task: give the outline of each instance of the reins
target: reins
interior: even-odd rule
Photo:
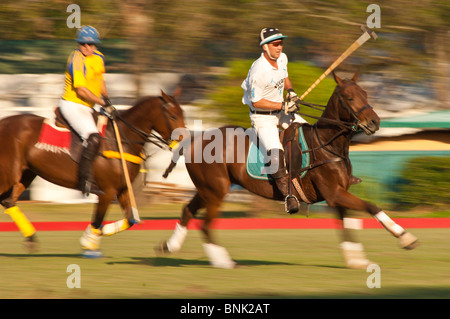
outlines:
[[[346,103],[340,93],[340,88],[336,92],[340,102],[354,119],[354,122],[347,121],[337,120],[319,117],[313,116],[308,114],[296,112],[301,115],[333,124],[340,126],[349,130],[356,131],[359,125],[360,121],[358,117],[364,110],[368,108],[372,109],[372,107],[368,104],[365,105],[356,112]],[[300,99],[299,104],[309,107],[313,109],[318,110],[323,112],[327,106],[305,102]],[[345,87],[353,85],[357,85],[350,81]]]
[[[134,126],[134,125],[130,123],[121,116],[120,113],[117,113],[116,118],[123,122],[126,125],[133,131],[139,135],[143,140],[144,141],[132,141],[128,140],[123,142],[130,144],[141,144],[143,145],[148,142],[154,144],[160,148],[162,148],[165,146],[162,146],[152,139],[155,139],[162,143],[166,145],[169,145],[169,143],[154,133],[153,132],[147,133]]]
[[[140,129],[135,126],[129,122],[122,116],[120,112],[114,112],[114,114],[104,114],[103,112],[101,113],[105,115],[111,120],[119,120],[139,136],[143,140],[130,140],[125,135],[121,134],[121,136],[125,136],[121,141],[124,144],[132,145],[135,144],[144,145],[149,142],[153,144],[162,149],[166,146],[169,146],[170,143],[154,133],[153,132],[147,133]],[[167,103],[163,101],[165,103],[161,106],[167,126],[172,131],[172,127],[166,113],[166,105]],[[146,154],[136,152],[138,157],[139,157],[145,161],[149,156]]]
[[[358,120],[354,121],[356,122],[351,122],[331,119],[319,117],[304,113],[298,112],[296,112],[300,115],[330,123],[344,128],[350,130],[356,131],[356,128],[358,124]],[[313,109],[318,110],[323,112],[324,110],[327,106],[305,102],[303,101],[299,101],[299,104],[309,107]],[[339,96],[341,98],[340,93]]]

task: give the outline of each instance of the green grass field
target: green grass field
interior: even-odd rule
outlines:
[[[158,242],[169,237],[173,231],[128,231],[102,239],[102,247],[105,257],[100,259],[87,259],[80,257],[79,239],[82,233],[77,231],[67,231],[39,232],[40,251],[33,254],[27,254],[23,248],[21,234],[17,232],[0,232],[0,298],[64,299],[125,298],[167,299],[270,298],[446,298],[450,298],[450,250],[449,245],[450,229],[411,229],[421,242],[421,246],[411,252],[399,249],[397,240],[383,229],[368,229],[358,231],[359,237],[365,248],[369,259],[379,264],[381,271],[381,288],[368,288],[367,280],[371,273],[363,270],[346,269],[339,248],[339,230],[219,230],[215,232],[219,244],[225,246],[239,267],[229,270],[211,268],[203,251],[201,233],[195,230],[190,231],[182,251],[173,255],[157,256],[153,249]],[[20,206],[32,221],[89,220],[92,205],[62,205],[21,203]],[[158,212],[152,212],[154,218],[178,217],[181,205],[158,205]],[[81,273],[81,288],[67,288],[67,280],[71,273],[66,270],[72,264],[79,265]],[[242,207],[230,203],[225,210],[230,214],[238,215]],[[114,206],[108,219],[120,219],[120,212]],[[1,214],[0,222],[8,221],[7,216]],[[141,216],[148,216],[148,212],[143,208]],[[64,206],[65,213],[60,212]]]

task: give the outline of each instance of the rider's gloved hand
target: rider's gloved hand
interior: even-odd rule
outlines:
[[[288,101],[292,101],[296,102],[300,100],[298,96],[292,88],[291,88],[286,92],[288,92],[286,96],[286,100]]]
[[[286,101],[285,103],[289,103],[289,105],[288,109],[291,109],[287,111],[286,112],[287,108],[284,108],[286,114],[290,113],[288,112],[293,112],[300,109],[300,99],[293,89],[291,88],[287,90]],[[294,103],[296,107],[295,109],[290,105],[293,103]]]
[[[290,114],[288,113],[294,112],[299,109],[296,103],[297,102],[291,101],[285,101],[287,102],[283,102],[282,106],[282,110],[283,110],[285,114]]]
[[[101,107],[101,113],[111,119],[114,119],[116,116],[117,111],[113,105],[112,104],[108,97],[104,97],[105,106]]]

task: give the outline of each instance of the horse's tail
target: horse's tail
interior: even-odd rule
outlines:
[[[163,175],[163,178],[167,178],[168,176],[176,165],[178,163],[175,161],[176,162],[172,161],[171,161],[168,167],[165,171]]]
[[[163,175],[163,178],[167,178],[169,174],[170,174],[177,163],[179,158],[183,155],[183,147],[178,144],[173,149],[172,147],[173,153],[170,164],[169,165],[165,171]]]

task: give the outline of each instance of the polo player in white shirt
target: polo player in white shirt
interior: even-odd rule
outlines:
[[[284,35],[277,28],[264,28],[260,34],[260,45],[263,51],[260,57],[252,64],[247,77],[240,86],[244,89],[243,103],[249,106],[251,123],[257,134],[260,142],[266,150],[271,162],[270,167],[275,167],[276,171],[268,172],[275,181],[278,188],[285,198],[288,213],[296,213],[299,208],[298,200],[294,197],[288,196],[289,176],[285,165],[284,150],[279,138],[278,125],[285,129],[294,121],[302,124],[307,122],[299,115],[293,112],[299,107],[296,103],[299,99],[292,87],[292,83],[289,79],[287,67],[288,59],[286,54],[282,52]],[[287,102],[284,102],[284,89],[287,93]]]

